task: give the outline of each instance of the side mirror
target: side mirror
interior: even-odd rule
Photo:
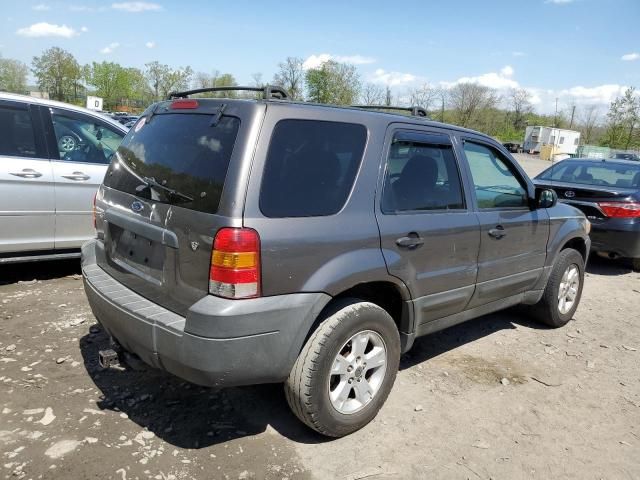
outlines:
[[[558,197],[555,191],[550,189],[541,189],[536,191],[537,203],[537,208],[551,208],[556,205],[558,201]]]

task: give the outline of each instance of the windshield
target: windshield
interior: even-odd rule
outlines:
[[[562,161],[540,174],[537,178],[541,180],[547,180],[577,184],[598,186],[628,188],[640,188],[640,165],[625,164],[621,163],[590,162]]]
[[[238,118],[225,116],[213,127],[211,115],[195,114],[160,114],[147,121],[147,117],[141,118],[129,132],[118,149],[105,178],[105,185],[143,198],[147,198],[166,203],[174,203],[189,208],[214,214],[218,209],[224,183],[240,123]]]

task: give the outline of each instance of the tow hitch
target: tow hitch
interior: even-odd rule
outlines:
[[[112,349],[106,349],[98,351],[98,360],[99,364],[102,368],[107,369],[120,364],[118,353]]]

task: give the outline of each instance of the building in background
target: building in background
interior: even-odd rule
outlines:
[[[525,131],[524,150],[531,153],[539,153],[543,151],[543,147],[548,147],[544,150],[550,150],[552,155],[564,154],[565,155],[576,155],[580,141],[580,132],[571,130],[540,126],[528,126]]]

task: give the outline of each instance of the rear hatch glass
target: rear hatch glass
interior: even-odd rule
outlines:
[[[149,120],[145,116],[140,119],[125,138],[115,154],[116,158],[111,165],[103,183],[107,186],[143,198],[159,202],[179,205],[183,207],[207,213],[217,212],[231,156],[240,124],[240,119],[224,115],[213,127],[211,115],[181,113],[156,115]]]

